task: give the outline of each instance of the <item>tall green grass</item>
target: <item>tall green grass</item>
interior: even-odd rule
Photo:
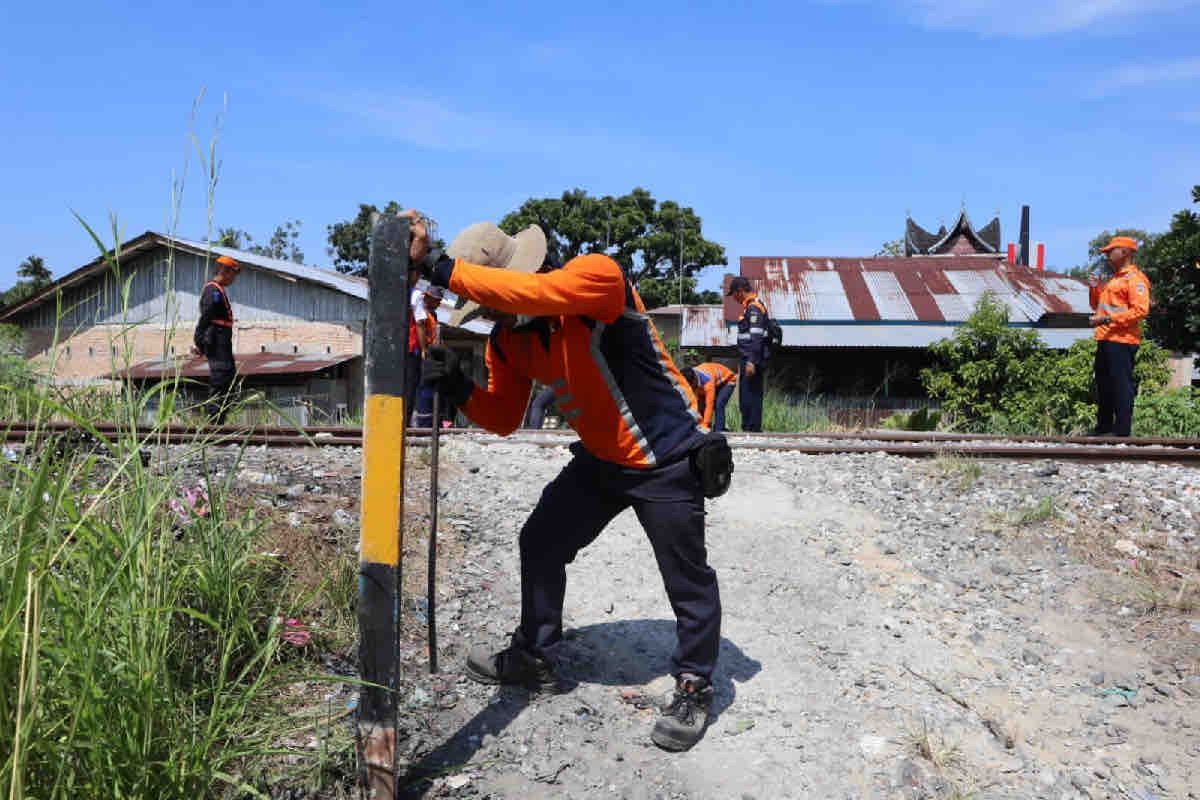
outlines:
[[[830,431],[834,426],[827,410],[819,401],[808,397],[793,399],[779,389],[768,387],[763,402],[762,431],[767,432],[809,432]],[[736,390],[726,409],[726,423],[729,431],[739,431],[743,428],[738,399]]]
[[[126,383],[103,390],[65,393],[53,384],[53,358],[40,376],[13,368],[0,375],[3,418],[34,422],[37,430],[0,463],[0,799],[263,797],[271,762],[290,723],[274,699],[278,688],[297,679],[297,666],[282,656],[280,622],[308,601],[297,593],[279,560],[261,552],[259,523],[232,508],[229,487],[182,466],[202,459],[212,440],[198,442],[191,454],[155,449],[166,424],[177,415],[178,378],[139,392]],[[49,420],[69,420],[95,433],[95,422],[117,423],[120,431],[113,439],[71,443],[44,428]],[[208,514],[183,521],[169,506],[182,487],[203,480],[209,497]],[[114,220],[112,247],[84,225],[128,295],[117,253],[121,238]]]

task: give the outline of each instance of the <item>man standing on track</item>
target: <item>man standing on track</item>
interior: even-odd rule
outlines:
[[[1130,259],[1137,248],[1137,241],[1128,236],[1115,236],[1101,251],[1106,253],[1113,272],[1112,277],[1101,285],[1097,277],[1089,280],[1091,305],[1095,312],[1089,321],[1094,328],[1097,345],[1094,368],[1098,405],[1097,425],[1092,435],[1127,437],[1131,435],[1134,405],[1137,388],[1133,374],[1134,362],[1141,340],[1141,322],[1148,314],[1150,306],[1150,284],[1148,278]]]
[[[510,237],[489,222],[472,225],[456,238],[446,254],[430,250],[420,216],[414,215],[411,259],[432,282],[495,311],[518,316],[516,325],[499,323],[487,346],[488,386],[475,386],[449,350],[435,348],[426,363],[423,379],[457,401],[467,416],[488,430],[507,436],[520,426],[533,380],[553,388],[561,415],[580,434],[570,462],[546,488],[520,533],[521,619],[508,647],[500,650],[474,649],[467,660],[467,675],[486,684],[519,684],[552,691],[557,685],[556,657],[561,641],[567,565],[621,512],[632,507],[647,534],[677,620],[678,643],[671,660],[676,683],[674,699],[657,721],[650,738],[663,749],[687,750],[702,737],[713,696],[711,677],[719,652],[721,611],[716,574],[706,561],[704,497],[720,495],[728,485],[733,463],[723,437],[709,437],[699,428],[694,396],[668,355],[633,286],[616,262],[599,252],[576,257],[558,269],[535,274],[544,261],[545,237],[535,226]]]
[[[738,378],[739,396],[739,407],[743,431],[759,433],[762,429],[762,412],[766,366],[769,343],[767,327],[768,317],[766,307],[758,298],[747,278],[737,275],[730,283],[727,296],[732,295],[744,309],[738,323],[737,346],[741,355],[741,364]]]
[[[216,276],[201,289],[200,306],[200,317],[194,333],[195,350],[207,358],[209,369],[209,395],[204,407],[207,417],[218,425],[225,422],[231,402],[236,374],[232,340],[234,318],[227,291],[240,272],[240,264],[228,255],[216,258]]]

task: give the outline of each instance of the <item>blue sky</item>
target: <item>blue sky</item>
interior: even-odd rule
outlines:
[[[190,154],[179,235],[202,239],[207,227],[205,178],[188,135],[193,98],[205,87],[194,128],[205,148],[227,95],[217,146],[221,166],[213,225],[241,227],[262,239],[284,219],[300,219],[307,262],[326,266],[325,225],[353,215],[359,202],[399,201],[434,214],[446,236],[473,220],[497,219],[526,199],[580,186],[595,194],[622,193],[638,185],[697,209],[708,236],[726,245],[732,272],[740,255],[871,255],[883,241],[901,236],[906,211],[927,228],[952,222],[963,201],[979,225],[1000,212],[1006,240],[1015,239],[1020,204],[1032,204],[1034,238],[1046,241],[1052,266],[1083,262],[1087,240],[1101,229],[1122,225],[1162,229],[1200,178],[1200,0],[869,0],[701,5],[693,3],[375,4],[106,4],[65,2],[52,4],[13,3],[0,10],[0,105],[4,110],[0,173],[0,287],[8,286],[24,256],[40,253],[58,276],[96,255],[71,209],[102,228],[116,212],[125,237],[170,225],[172,183]],[[714,268],[702,283],[714,285],[726,268]]]

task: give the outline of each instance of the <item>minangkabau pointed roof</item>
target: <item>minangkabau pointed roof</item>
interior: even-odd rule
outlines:
[[[973,227],[964,208],[953,228],[948,231],[943,224],[935,234],[930,232],[920,226],[909,216],[906,221],[905,248],[905,256],[951,254],[964,255],[972,253],[992,255],[1000,252],[1001,231],[999,217],[994,218],[991,222],[977,230]]]

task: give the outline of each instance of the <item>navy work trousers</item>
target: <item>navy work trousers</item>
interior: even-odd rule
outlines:
[[[762,412],[764,389],[765,366],[761,364],[756,366],[753,376],[748,377],[745,372],[746,362],[742,362],[738,383],[739,389],[739,406],[742,422],[742,431],[757,432],[762,430]]]
[[[534,429],[542,429],[547,409],[554,403],[556,396],[554,390],[548,387],[543,389],[531,400],[528,410],[524,427]]]
[[[419,389],[421,384],[422,356],[421,351],[407,351],[405,361],[405,404],[404,411],[406,418],[405,423],[406,427],[411,427],[419,395]]]
[[[1098,341],[1094,364],[1098,409],[1096,433],[1118,436],[1130,436],[1137,387],[1134,378],[1133,369],[1138,345],[1104,341]]]
[[[726,416],[725,418],[726,407],[733,394],[734,388],[734,384],[728,384],[718,389],[714,402],[713,423],[712,431],[717,432],[722,432],[726,430]]]
[[[671,661],[673,675],[689,673],[709,679],[718,657],[721,611],[716,573],[706,562],[704,496],[686,457],[668,465],[646,470],[626,468],[589,456],[578,444],[573,446],[574,458],[546,488],[520,534],[522,607],[520,637],[537,653],[553,662],[562,637],[562,617],[566,583],[566,566],[623,510],[632,507],[649,539],[677,622],[677,645]]]
[[[236,378],[236,366],[231,356],[227,361],[209,359],[209,367],[210,373],[208,391],[208,397],[204,405],[205,414],[213,422],[217,424],[224,424],[233,401],[233,389]]]

